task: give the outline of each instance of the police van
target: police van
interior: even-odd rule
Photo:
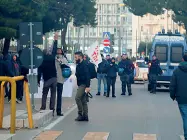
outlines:
[[[160,61],[160,66],[162,70],[163,74],[158,76],[157,81],[157,87],[164,87],[168,88],[170,83],[170,80],[174,70],[177,68],[182,59],[182,56],[187,52],[187,48],[186,39],[184,35],[182,35],[176,31],[174,35],[172,32],[168,32],[166,35],[164,32],[156,34],[153,40],[152,49],[150,53],[150,60],[151,60],[153,55],[156,55],[158,60]],[[148,90],[150,90],[150,83],[148,86]]]

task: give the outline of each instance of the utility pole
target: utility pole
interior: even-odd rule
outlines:
[[[80,42],[80,27],[78,27],[78,45],[80,48],[79,40]]]
[[[83,40],[84,38],[83,43],[83,53],[85,53],[85,30],[86,26],[84,26],[84,36]]]
[[[118,55],[121,56],[121,26],[119,26],[119,33],[118,46]]]
[[[138,43],[137,40],[138,42],[137,35],[137,29],[136,32],[136,57],[137,59],[138,47]]]

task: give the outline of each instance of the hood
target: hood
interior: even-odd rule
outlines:
[[[13,62],[15,62],[13,59],[14,56],[16,56],[16,62],[18,59],[17,55],[12,55],[11,60]]]
[[[186,73],[187,73],[187,62],[181,62],[179,66],[179,69]]]

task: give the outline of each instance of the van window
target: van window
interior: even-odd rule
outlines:
[[[161,45],[156,45],[155,50],[155,54],[161,63],[162,62],[167,62],[167,52],[168,46],[163,44]]]
[[[183,54],[183,45],[172,45],[171,48],[171,62],[176,63],[177,63],[181,62]]]

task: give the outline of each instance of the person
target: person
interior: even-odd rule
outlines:
[[[111,62],[111,58],[109,54],[107,56],[106,54],[106,59],[109,64]]]
[[[42,64],[38,69],[38,85],[40,86],[41,75],[43,75],[44,84],[43,86],[43,90],[42,101],[40,110],[45,110],[46,108],[46,104],[47,96],[50,88],[51,93],[49,109],[52,110],[53,110],[53,114],[54,116],[55,105],[56,95],[57,79],[57,74],[55,62],[55,58],[52,54],[51,50],[44,49],[43,54],[44,52],[44,59]]]
[[[3,54],[0,53],[0,76],[8,76],[13,77],[13,75],[11,71],[6,63],[3,58]],[[0,80],[0,82],[1,82],[1,81]]]
[[[150,93],[156,94],[157,80],[157,76],[161,74],[162,71],[160,67],[160,63],[155,54],[154,56],[153,54],[152,58],[151,65],[149,69],[149,74],[150,88],[150,90],[151,88]]]
[[[97,73],[98,87],[98,93],[95,95],[100,95],[101,93],[101,81],[103,81],[104,87],[104,92],[103,96],[106,96],[107,92],[107,81],[106,77],[107,73],[107,65],[108,63],[104,58],[103,54],[101,54],[102,62],[98,64]]]
[[[62,70],[61,65],[63,64],[67,65],[68,63],[67,59],[64,57],[64,53],[62,49],[60,48],[58,48],[57,51],[56,59],[55,63],[57,72],[57,106],[56,108],[57,116],[63,116],[62,111],[61,113],[62,109],[61,110],[62,106],[62,99],[63,85],[65,81],[65,79],[62,75]]]
[[[184,55],[182,61],[179,65],[178,67],[173,73],[170,84],[170,96],[172,100],[176,100],[178,102],[178,106],[180,111],[183,122],[184,135],[185,139],[186,140],[187,140],[187,92],[186,94],[187,88],[186,84],[187,78],[187,55]]]
[[[90,77],[88,65],[86,63],[83,59],[84,56],[83,56],[82,52],[76,52],[75,55],[75,60],[77,65],[76,68],[76,74],[78,88],[77,93],[75,99],[78,109],[78,117],[74,120],[77,121],[89,121],[88,114],[87,96],[86,94],[90,93]]]
[[[123,72],[121,73],[119,73],[120,79],[122,83],[122,94],[120,95],[126,95],[126,85],[127,87],[129,96],[133,95],[132,94],[131,86],[132,82],[132,80],[134,73],[134,67],[133,62],[129,59],[128,58],[127,54],[123,54],[122,56],[122,60],[119,62],[118,67],[121,69],[123,69]]]
[[[20,76],[21,72],[21,70],[20,66],[18,62],[17,55],[14,54],[13,56],[12,54],[11,67],[10,69],[14,77],[15,76]],[[21,91],[20,93],[21,86],[20,81],[17,81],[16,84],[16,102],[20,104],[21,102],[22,104],[21,97]],[[8,101],[10,104],[11,100],[11,86],[10,88],[8,97]]]
[[[118,66],[115,62],[115,58],[113,57],[111,60],[111,62],[107,68],[107,96],[105,97],[109,97],[110,93],[110,88],[112,85],[112,97],[115,98],[116,97],[115,94],[115,86],[117,75],[118,70]]]

